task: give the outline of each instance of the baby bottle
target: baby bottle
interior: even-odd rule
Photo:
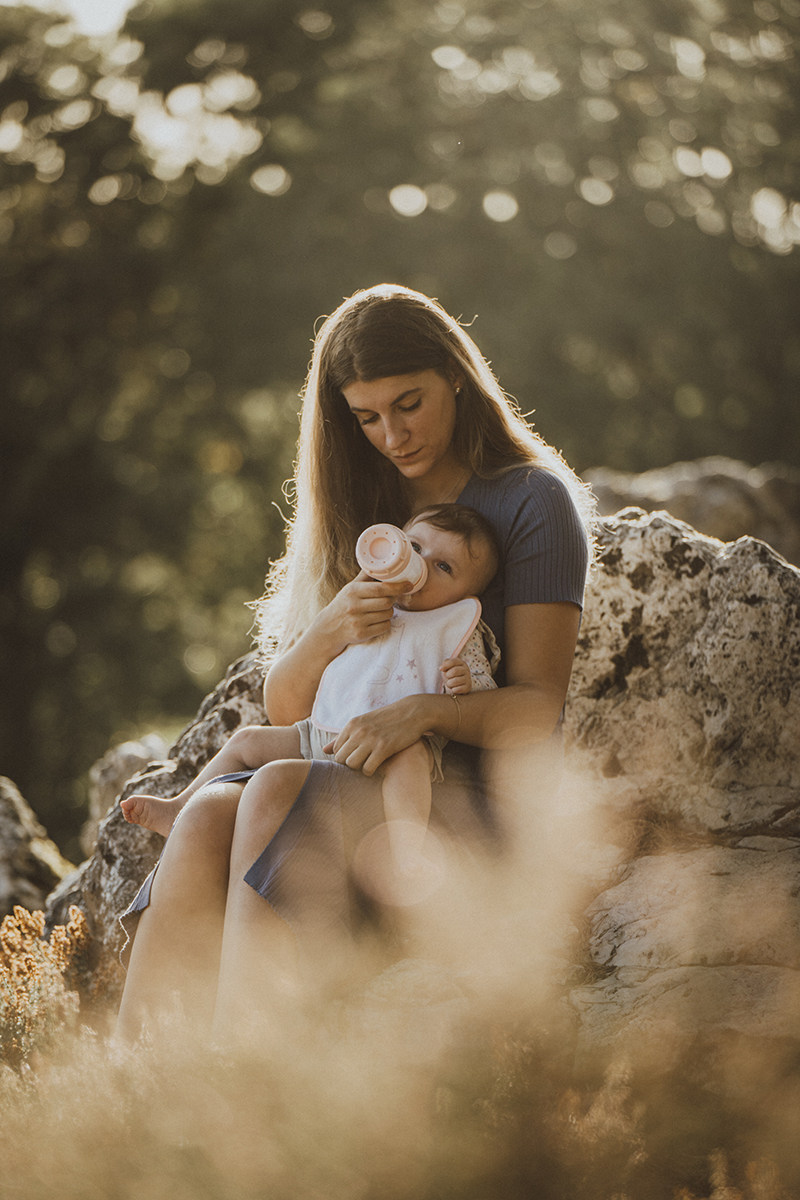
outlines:
[[[413,584],[408,595],[421,589],[427,578],[427,566],[419,554],[413,550],[408,537],[400,528],[390,524],[376,524],[368,528],[361,534],[356,547],[356,556],[359,566],[370,576],[383,582],[409,582]]]

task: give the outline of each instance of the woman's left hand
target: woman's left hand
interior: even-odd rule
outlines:
[[[431,697],[422,694],[407,697],[383,708],[365,713],[349,720],[335,740],[325,747],[326,752],[333,752],[336,761],[370,776],[391,756],[413,744],[431,727],[431,714],[428,710]]]

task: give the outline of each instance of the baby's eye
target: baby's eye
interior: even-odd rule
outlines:
[[[438,568],[445,572],[445,573],[452,574],[452,568],[448,562],[441,561],[436,564]]]
[[[410,543],[412,550],[417,553],[421,553],[421,547],[419,543],[415,541],[411,540]]]

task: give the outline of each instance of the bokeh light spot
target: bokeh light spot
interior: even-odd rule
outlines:
[[[77,645],[77,637],[72,628],[64,622],[56,622],[49,627],[45,639],[46,646],[49,652],[56,657],[66,657],[73,653]]]
[[[768,228],[778,228],[782,223],[787,211],[787,202],[781,193],[771,188],[760,188],[751,198],[750,209],[753,216],[759,224]]]
[[[526,73],[518,85],[520,93],[526,98],[536,101],[542,100],[558,93],[561,89],[561,82],[553,71],[533,70]]]
[[[322,39],[332,35],[334,28],[334,20],[330,14],[322,10],[311,9],[301,13],[296,19],[297,24],[306,35],[314,39]]]
[[[89,224],[85,221],[79,220],[71,222],[62,228],[59,235],[62,244],[71,248],[76,248],[85,244],[89,237],[91,232]]]
[[[187,351],[181,348],[170,348],[159,358],[159,370],[166,378],[177,379],[185,375],[191,364],[191,358]]]
[[[694,126],[688,121],[682,118],[675,118],[669,121],[668,129],[670,133],[675,140],[683,143],[688,143],[694,140],[697,136],[697,132]]]
[[[171,572],[169,564],[161,557],[154,553],[143,553],[128,561],[121,573],[121,582],[124,588],[135,595],[146,596],[163,589],[169,580]]]
[[[71,102],[60,109],[54,115],[54,126],[59,129],[70,130],[79,128],[88,122],[93,114],[94,106],[91,100],[79,99]]]
[[[482,205],[484,213],[492,220],[499,223],[510,221],[518,214],[519,206],[514,195],[506,191],[494,190],[486,193],[483,199]]]
[[[278,164],[268,164],[256,169],[250,177],[250,182],[252,187],[263,194],[271,196],[280,196],[289,190],[292,181],[289,172],[283,167]]]
[[[581,180],[578,185],[578,189],[581,196],[592,205],[601,206],[608,204],[613,200],[614,194],[613,190],[609,184],[603,180],[592,177],[588,177]]]
[[[591,97],[585,101],[585,107],[592,120],[601,123],[607,123],[615,120],[619,115],[619,110],[614,102],[602,97]]]
[[[428,204],[428,198],[424,190],[415,185],[403,184],[392,188],[389,193],[389,200],[392,207],[398,214],[407,217],[415,217],[421,214],[426,208]]]
[[[576,240],[570,235],[564,232],[552,232],[546,236],[543,243],[545,251],[550,257],[559,260],[565,260],[573,256],[578,248]]]
[[[704,415],[706,404],[702,391],[693,384],[684,384],[677,388],[674,397],[674,406],[679,415],[688,419],[696,419]]]
[[[35,608],[46,611],[56,606],[61,596],[61,589],[57,580],[48,575],[36,573],[31,577],[29,584],[29,593],[31,602]]]
[[[47,82],[48,86],[52,91],[64,95],[75,95],[84,87],[87,81],[85,74],[74,64],[68,64],[56,68],[49,76]]]
[[[435,211],[444,211],[451,207],[457,198],[457,194],[453,188],[445,184],[433,184],[426,187],[425,192],[429,207]]]
[[[4,120],[0,122],[0,153],[10,153],[16,150],[22,143],[24,136],[24,128],[22,124],[15,120]]]
[[[183,657],[184,664],[191,674],[205,676],[215,670],[217,659],[215,651],[209,646],[199,643],[193,643],[186,648]]]
[[[665,228],[673,224],[675,219],[675,215],[668,205],[660,201],[649,201],[644,205],[644,210],[646,218],[651,224],[658,228]]]
[[[166,108],[171,115],[177,117],[183,117],[200,111],[203,106],[203,93],[201,87],[197,84],[184,84],[173,89],[166,98]]]
[[[727,220],[724,214],[717,209],[711,208],[703,208],[696,213],[695,219],[698,226],[703,232],[714,236],[718,236],[724,233],[727,228]]]
[[[221,440],[207,441],[199,450],[197,456],[198,464],[204,472],[211,474],[234,474],[240,469],[243,462],[243,457],[239,448],[233,443]]]
[[[102,206],[110,203],[119,196],[122,187],[120,177],[115,175],[102,177],[94,182],[88,193],[89,200],[96,205]]]
[[[704,173],[710,178],[720,180],[727,178],[732,172],[733,168],[730,158],[722,151],[715,148],[707,147],[701,151],[701,162]]]
[[[680,147],[675,150],[673,154],[673,160],[677,168],[684,176],[691,177],[697,177],[701,176],[705,173],[701,155],[695,151],[686,147]]]
[[[431,56],[436,65],[447,70],[454,70],[462,65],[465,61],[467,57],[463,50],[455,46],[449,45],[443,45],[435,49],[431,52]]]

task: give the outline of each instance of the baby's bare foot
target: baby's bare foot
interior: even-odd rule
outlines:
[[[138,825],[167,837],[182,806],[178,799],[163,799],[147,795],[137,794],[120,801],[120,807],[127,822]]]

